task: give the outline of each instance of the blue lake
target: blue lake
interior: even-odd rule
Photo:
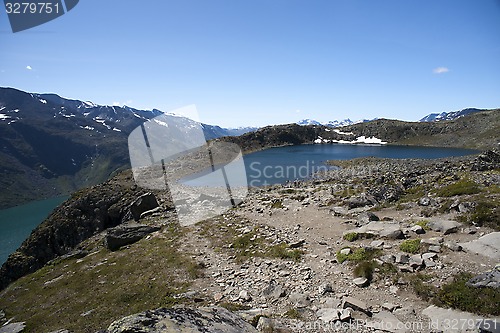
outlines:
[[[327,169],[325,162],[329,160],[341,160],[371,156],[387,158],[420,158],[424,159],[461,156],[478,153],[474,150],[464,149],[404,146],[358,145],[326,144],[324,145],[304,145],[273,148],[244,156],[248,185],[253,186],[259,186],[286,182],[299,178],[307,178],[314,172]],[[64,201],[67,197],[60,197],[34,202],[0,211],[0,264],[6,260],[9,254],[16,250],[29,235],[33,229],[47,217],[54,208]],[[206,183],[198,184],[196,176],[183,182],[192,185],[211,185]],[[231,166],[225,167],[230,171]]]
[[[259,186],[276,184],[310,177],[315,172],[329,169],[325,162],[329,160],[343,160],[371,156],[385,158],[403,159],[407,158],[428,159],[461,156],[474,154],[479,151],[468,149],[428,147],[384,145],[361,145],[339,144],[316,144],[314,145],[301,145],[272,148],[249,154],[243,157],[246,170],[246,180],[250,186]],[[198,180],[197,176],[205,174],[212,170],[208,170],[199,174],[187,177],[183,183],[193,186],[210,186],[215,184],[206,183],[207,179]],[[229,164],[225,168],[229,175],[234,172]],[[245,184],[234,184],[240,186]]]
[[[39,201],[31,202],[27,204],[6,209],[0,211],[0,264],[6,261],[9,254],[15,251],[29,235],[33,229],[37,226],[60,204],[68,198],[64,196]]]

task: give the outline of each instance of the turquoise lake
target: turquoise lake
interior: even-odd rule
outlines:
[[[325,145],[304,145],[273,148],[244,156],[248,185],[253,186],[258,186],[281,183],[299,178],[308,178],[312,173],[328,168],[324,163],[329,160],[341,160],[371,156],[387,158],[418,158],[422,159],[461,156],[477,153],[478,151],[467,149],[403,146],[323,144]],[[59,197],[30,203],[21,206],[0,210],[0,264],[6,261],[9,254],[16,250],[29,235],[33,229],[47,217],[54,208],[64,201],[67,197]],[[196,176],[184,183],[197,186]]]

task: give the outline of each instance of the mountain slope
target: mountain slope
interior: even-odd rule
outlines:
[[[34,200],[70,193],[80,188],[96,184],[104,181],[117,171],[129,167],[127,140],[129,133],[142,123],[164,113],[158,110],[140,110],[129,107],[103,106],[88,102],[63,98],[55,94],[33,94],[10,88],[0,88],[0,209]],[[232,134],[235,130],[222,128],[218,126],[202,124],[205,137],[211,139]],[[188,118],[181,118],[180,125],[189,127],[196,123]],[[240,131],[253,130],[249,128]]]

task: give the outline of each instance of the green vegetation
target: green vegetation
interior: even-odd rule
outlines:
[[[281,209],[286,208],[283,205],[283,201],[281,200],[273,200],[273,202],[271,204],[271,208],[276,209]]]
[[[267,256],[277,258],[288,260],[299,261],[301,260],[304,253],[302,250],[296,249],[290,249],[288,245],[284,243],[281,244],[270,246],[266,254]]]
[[[400,245],[400,249],[401,251],[409,253],[414,254],[419,252],[420,248],[421,239],[410,239],[403,241]]]
[[[248,310],[252,308],[250,306],[232,302],[223,302],[217,305],[224,308],[228,310],[233,312],[238,311]]]
[[[419,273],[416,274],[410,274],[406,276],[406,280],[407,279],[414,293],[419,297],[425,301],[429,301],[435,296],[436,292],[436,288],[429,283],[433,276],[425,274]]]
[[[427,220],[421,220],[417,222],[414,224],[421,226],[425,231],[429,231],[430,229],[430,227],[428,225],[429,221]]]
[[[355,232],[352,232],[344,234],[343,239],[348,241],[351,242],[355,241],[359,239],[359,234]]]
[[[490,227],[497,230],[500,230],[500,208],[499,210],[500,202],[497,200],[489,200],[483,197],[477,198],[476,204],[472,211],[468,213],[462,214],[457,218],[462,222],[474,224],[478,226],[485,226]]]
[[[144,239],[127,248],[112,252],[100,246],[97,240],[89,241],[86,249],[92,250],[92,254],[80,259],[72,258],[56,262],[16,281],[7,289],[3,291],[0,300],[0,306],[9,318],[15,317],[17,321],[26,321],[26,332],[47,332],[54,331],[62,327],[75,332],[81,332],[83,327],[92,332],[104,329],[113,321],[131,314],[160,307],[170,307],[176,304],[193,302],[181,296],[197,276],[201,276],[203,272],[203,265],[194,261],[189,254],[178,250],[180,242],[185,235],[184,229],[177,225],[171,225],[162,233],[149,239]]]
[[[351,248],[351,253],[347,255],[343,254],[339,251],[338,251],[336,255],[338,263],[342,263],[347,260],[348,260],[352,262],[358,262],[371,260],[381,255],[382,251],[379,249],[368,248],[360,247],[362,248],[357,248],[353,250]]]
[[[476,313],[482,315],[491,315],[496,316],[500,315],[500,290],[488,287],[478,288],[471,287],[466,285],[466,282],[473,277],[471,274],[461,273],[454,277],[453,281],[441,287],[436,296],[434,303],[439,306],[452,307],[463,311]]]
[[[363,261],[357,264],[355,267],[353,272],[355,277],[363,277],[367,279],[368,281],[372,281],[374,271],[377,266],[377,264],[372,260],[368,261]]]
[[[436,194],[441,197],[450,197],[460,195],[467,195],[476,194],[482,192],[478,184],[470,180],[462,179],[452,184],[442,187],[437,190]]]
[[[298,309],[294,308],[291,308],[283,314],[283,318],[284,317],[291,319],[301,319],[302,317],[302,315]]]

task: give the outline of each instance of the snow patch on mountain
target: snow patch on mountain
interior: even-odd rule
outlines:
[[[438,113],[432,113],[426,116],[419,120],[421,122],[437,122],[441,121],[454,120],[473,113],[484,111],[485,110],[479,109],[471,108],[467,108],[459,111],[446,112]]]

